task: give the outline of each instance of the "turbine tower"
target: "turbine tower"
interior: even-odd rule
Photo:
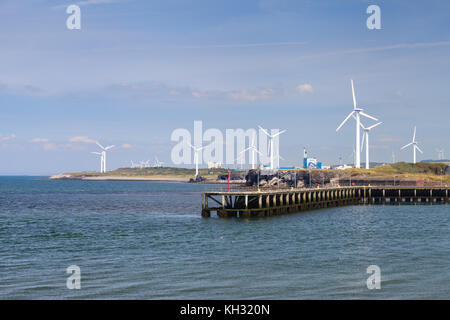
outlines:
[[[416,137],[416,125],[414,128],[414,132],[412,141],[399,149],[401,150],[407,147],[412,145],[413,147],[413,162],[415,165],[416,161],[416,149],[421,153],[423,154],[422,150],[418,147],[417,142],[415,139]]]
[[[274,156],[274,138],[282,134],[282,133],[286,132],[286,130],[280,131],[274,134],[269,134],[268,131],[267,131],[260,126],[258,124],[259,129],[261,129],[264,134],[268,136],[269,140],[269,144],[270,162],[270,168],[271,170],[275,169]]]
[[[363,150],[364,146],[364,139],[366,143],[365,146],[366,150],[365,159],[365,168],[367,169],[371,168],[369,166],[370,161],[369,158],[369,134],[370,130],[377,126],[381,124],[383,122],[379,122],[375,124],[366,128],[360,122],[361,127],[363,130],[363,136],[361,144],[361,151]]]
[[[104,173],[106,172],[106,151],[114,147],[114,145],[108,146],[109,147],[104,147],[98,142],[95,143],[102,149],[101,154],[101,172]]]
[[[378,121],[378,119],[363,112],[363,109],[357,106],[354,87],[353,80],[351,80],[352,91],[353,101],[353,109],[339,126],[336,130],[336,132],[339,131],[342,126],[346,123],[349,118],[353,116],[355,118],[356,122],[356,143],[355,164],[355,168],[360,168],[360,116],[363,116],[373,120]]]
[[[261,155],[263,154],[256,148],[256,144],[255,133],[252,137],[251,142],[249,147],[243,150],[239,153],[239,155],[244,154],[244,156],[246,151],[251,151],[251,160],[252,169],[256,169],[257,167],[256,158],[256,154],[257,152],[260,156]]]
[[[103,154],[100,152],[90,152],[93,154],[100,155],[100,173],[103,173]]]

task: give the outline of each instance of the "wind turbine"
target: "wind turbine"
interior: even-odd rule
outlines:
[[[103,173],[103,154],[100,152],[90,152],[93,154],[100,155],[100,172]]]
[[[436,150],[438,154],[438,160],[443,160],[444,158],[444,149],[436,149]]]
[[[102,155],[101,160],[102,164],[101,168],[101,172],[104,173],[106,172],[106,151],[114,147],[114,145],[108,146],[109,147],[104,147],[98,142],[95,143],[102,149],[101,153]]]
[[[161,167],[163,166],[164,162],[159,161],[159,160],[155,155],[155,162],[154,167]]]
[[[196,171],[195,176],[196,178],[198,175],[198,165],[199,163],[198,152],[202,150],[208,146],[200,147],[196,147],[192,145],[188,142],[187,143],[194,151],[194,162],[196,167]]]
[[[258,124],[259,129],[261,129],[265,135],[266,134],[269,138],[269,144],[270,162],[270,169],[275,169],[274,162],[274,138],[278,136],[287,131],[287,130],[280,131],[272,135],[270,134],[264,129],[260,126]]]
[[[366,143],[365,146],[366,150],[365,161],[365,168],[368,169],[369,169],[369,162],[370,164],[369,157],[369,134],[370,130],[377,126],[381,124],[383,122],[379,122],[375,124],[366,128],[360,122],[361,127],[363,130],[363,136],[361,144],[361,151],[363,150],[364,146],[364,139]]]
[[[416,149],[421,153],[423,154],[422,150],[418,147],[417,142],[415,139],[416,135],[416,125],[414,128],[414,132],[412,141],[406,145],[400,148],[400,150],[401,150],[407,147],[412,145],[413,147],[413,162],[415,165],[416,161]]]
[[[346,123],[349,118],[353,116],[355,118],[356,122],[356,147],[355,166],[356,168],[360,168],[360,116],[363,116],[373,120],[378,121],[378,119],[363,112],[363,109],[357,106],[354,87],[353,80],[351,80],[352,91],[353,101],[353,109],[344,120],[338,127],[335,132],[339,131],[342,126]]]
[[[245,154],[246,151],[251,151],[251,161],[252,169],[256,169],[257,168],[256,157],[256,153],[260,154],[262,156],[263,154],[256,148],[256,144],[255,133],[252,137],[250,146],[239,153],[239,155],[244,154]]]

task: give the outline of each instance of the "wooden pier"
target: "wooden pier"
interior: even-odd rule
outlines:
[[[288,189],[256,191],[202,192],[202,217],[210,217],[212,211],[216,211],[219,217],[264,217],[324,208],[349,205],[368,204],[390,204],[394,205],[405,204],[443,204],[449,202],[449,187],[382,187],[359,186],[355,187],[320,188],[314,189]]]

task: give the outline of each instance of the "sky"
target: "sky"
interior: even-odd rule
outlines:
[[[156,156],[167,165],[171,165],[171,151],[175,144],[169,137],[177,127],[193,131],[194,121],[201,120],[204,128],[228,129],[265,127],[288,130],[280,138],[281,165],[300,165],[305,145],[310,155],[329,165],[352,161],[355,125],[352,119],[336,134],[337,127],[353,107],[350,79],[354,80],[358,105],[384,123],[370,132],[371,161],[391,163],[393,151],[396,161],[412,161],[412,150],[399,148],[412,140],[413,128],[417,125],[417,140],[424,154],[418,154],[418,160],[437,159],[437,148],[444,149],[446,159],[450,153],[450,22],[448,18],[450,1],[281,0],[167,0],[163,1],[117,0],[30,0],[26,1],[0,0],[0,175],[47,175],[68,172],[99,170],[99,158],[89,152],[98,151],[95,141],[116,147],[108,151],[107,168],[129,167],[130,161],[151,160]],[[68,30],[66,7],[75,3],[81,8],[81,30]],[[366,25],[368,5],[377,4],[381,10],[381,30],[369,30]],[[369,125],[374,121],[365,118],[364,124]]]

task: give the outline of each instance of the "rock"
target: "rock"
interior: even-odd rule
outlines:
[[[199,175],[194,178],[190,178],[189,183],[197,183],[202,182],[206,180],[207,179],[202,177],[202,176]]]

